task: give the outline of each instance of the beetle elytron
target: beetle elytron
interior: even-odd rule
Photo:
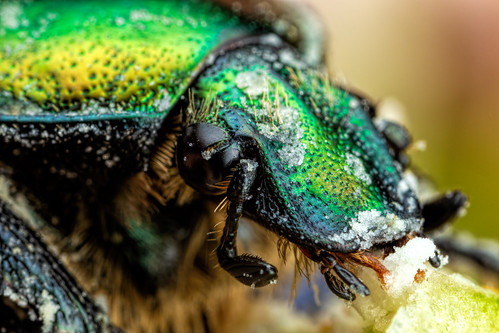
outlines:
[[[399,125],[374,119],[374,107],[365,98],[330,83],[321,64],[321,47],[318,32],[300,28],[313,23],[305,17],[259,1],[244,1],[229,5],[195,1],[43,1],[2,3],[0,35],[0,150],[2,239],[0,257],[2,307],[14,317],[3,326],[38,325],[45,331],[113,329],[88,297],[47,249],[44,241],[57,251],[81,284],[94,295],[106,295],[111,319],[126,330],[145,330],[138,307],[132,307],[139,298],[158,323],[156,330],[210,330],[214,330],[208,303],[199,292],[192,312],[199,319],[180,329],[163,312],[175,314],[174,309],[165,309],[168,298],[174,304],[190,297],[180,291],[188,279],[187,290],[196,290],[195,280],[221,279],[207,259],[213,249],[221,267],[246,285],[258,288],[277,281],[277,268],[253,254],[238,254],[236,242],[239,220],[244,215],[293,244],[309,259],[318,263],[331,291],[350,301],[356,294],[369,295],[367,287],[349,270],[357,263],[373,268],[382,276],[384,269],[370,250],[387,248],[448,221],[467,201],[458,190],[424,205],[418,199],[404,152],[410,136]],[[227,213],[222,235],[216,250],[205,238],[212,227],[207,203],[212,196],[221,203],[217,209]],[[438,255],[428,260],[438,266]],[[42,233],[42,241],[30,229]]]

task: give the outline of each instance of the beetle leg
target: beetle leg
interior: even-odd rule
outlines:
[[[249,160],[242,159],[240,164],[235,173],[228,192],[228,196],[230,203],[228,207],[228,214],[221,239],[220,244],[217,249],[217,254],[220,266],[241,282],[246,285],[253,287],[262,287],[277,280],[277,269],[272,265],[266,262],[260,258],[249,254],[237,255],[236,240],[239,219],[243,212],[243,205],[246,200],[250,198],[250,190],[256,176],[256,162]]]
[[[376,274],[379,280],[385,285],[388,277],[390,273],[387,268],[383,265],[379,259],[371,253],[366,251],[358,252],[354,253],[346,254],[337,253],[336,255],[343,261],[349,261],[355,264],[361,265],[368,268],[372,269]]]
[[[348,301],[352,301],[355,300],[355,295],[347,288],[343,282],[339,280],[331,270],[331,269],[321,264],[321,271],[325,278],[326,283],[330,290],[337,296]]]
[[[423,227],[424,232],[431,231],[439,227],[448,221],[456,217],[467,204],[467,197],[460,191],[451,191],[429,202],[424,204],[422,213],[425,221]]]
[[[474,242],[467,238],[459,237],[455,234],[434,238],[435,243],[439,249],[450,256],[461,256],[474,262],[484,268],[495,273],[499,273],[499,252],[493,248],[491,248],[485,244],[481,244],[478,242]]]
[[[370,293],[369,289],[352,273],[342,266],[338,264],[334,266],[333,265],[333,269],[338,276],[352,289],[363,296],[368,296]]]
[[[323,266],[330,269],[325,269],[326,274],[324,274],[326,282],[332,291],[336,294],[335,289],[331,289],[334,282],[338,282],[334,279],[331,278],[331,268],[337,276],[352,290],[357,293],[363,296],[368,296],[370,293],[369,289],[355,275],[345,268],[339,264],[335,258],[331,255],[327,253],[322,253]],[[343,296],[337,295],[343,298]]]
[[[396,123],[383,119],[377,119],[376,124],[378,129],[386,140],[394,158],[400,162],[405,169],[410,163],[410,159],[404,152],[411,143],[412,139],[409,133],[405,127]]]
[[[406,149],[410,144],[412,140],[411,136],[405,127],[392,121],[381,119],[376,122],[378,128],[382,134],[388,142],[389,146],[395,150],[396,152],[400,152]]]

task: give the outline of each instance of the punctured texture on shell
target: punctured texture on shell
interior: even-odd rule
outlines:
[[[0,90],[3,95],[0,115],[14,115],[18,113],[60,112],[71,111],[106,115],[134,113],[164,116],[186,88],[194,72],[200,68],[206,56],[222,43],[234,37],[251,33],[252,27],[242,24],[239,18],[205,1],[119,1],[91,1],[63,1],[5,2],[0,5]]]
[[[199,77],[199,96],[218,100],[218,106],[205,114],[204,121],[216,123],[231,132],[239,132],[253,137],[261,149],[260,165],[262,176],[253,198],[245,206],[246,212],[268,228],[295,243],[333,251],[349,252],[368,248],[395,240],[412,231],[419,230],[422,222],[419,203],[412,188],[403,175],[401,167],[390,154],[385,141],[377,130],[358,97],[331,84],[329,79],[316,68],[310,68],[290,48],[258,45],[242,48],[224,56]]]

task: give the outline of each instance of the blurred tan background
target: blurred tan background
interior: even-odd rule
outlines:
[[[427,144],[426,151],[412,153],[413,163],[420,167],[433,177],[440,189],[460,188],[469,195],[471,202],[467,215],[456,222],[457,228],[472,230],[477,236],[499,238],[499,218],[494,210],[498,208],[499,168],[499,0],[428,0],[410,1],[388,0],[302,0],[309,2],[317,11],[329,34],[329,64],[333,74],[345,78],[346,83],[364,92],[378,102],[394,98],[401,104],[406,114],[407,124],[415,140],[424,140]]]

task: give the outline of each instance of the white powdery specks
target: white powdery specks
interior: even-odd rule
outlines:
[[[363,163],[360,158],[352,154],[348,153],[346,153],[346,158],[347,166],[345,166],[345,171],[350,174],[352,174],[356,177],[362,181],[367,185],[371,185],[372,181],[371,177],[367,172],[365,168]]]
[[[40,307],[40,315],[42,319],[42,332],[48,332],[52,331],[53,325],[56,318],[56,314],[59,310],[59,306],[54,302],[51,295],[46,291],[48,290],[43,290],[41,295],[42,299],[42,303]]]
[[[212,149],[208,150],[205,150],[201,152],[201,155],[204,160],[210,160],[212,156],[215,151]]]
[[[286,161],[287,166],[298,166],[302,164],[304,160],[305,153],[305,149],[303,144],[299,142],[296,144],[286,144],[280,149],[278,153],[281,160]]]
[[[380,235],[387,234],[397,235],[405,232],[407,227],[408,221],[400,218],[391,212],[385,216],[381,214],[381,212],[375,209],[367,211],[358,212],[356,219],[352,220],[350,233],[360,236],[363,239],[360,243],[363,249],[369,248],[373,246],[376,240]]]
[[[409,191],[413,191],[415,194],[417,191],[417,184],[418,184],[416,176],[411,172],[409,171],[405,171],[402,178],[401,179],[398,184],[397,189],[397,193],[399,197],[403,198],[406,192]]]
[[[380,239],[396,239],[411,231],[409,227],[418,228],[421,226],[410,219],[402,219],[392,213],[384,215],[379,211],[375,209],[370,209],[372,210],[359,212],[355,218],[351,219],[348,225],[342,233],[329,236],[329,239],[334,242],[343,243],[353,242],[359,245],[360,250],[372,248],[375,244],[379,243]]]
[[[297,58],[295,54],[291,50],[287,49],[284,49],[279,52],[279,58],[281,63],[285,64],[298,69],[303,69],[307,66],[306,65],[302,60]]]
[[[267,76],[265,72],[256,70],[246,71],[241,72],[236,76],[235,81],[237,87],[245,92],[250,98],[259,96],[268,90],[268,85],[269,87]]]
[[[118,26],[123,26],[126,22],[124,18],[122,17],[116,17],[114,21],[115,25]]]
[[[408,192],[412,192],[416,195],[418,195],[418,182],[417,178],[413,173],[409,171],[405,171],[397,186],[397,195],[400,201],[403,202],[407,196],[408,200],[406,209],[410,213],[414,212],[418,207],[418,203],[415,198],[408,194]]]
[[[0,26],[9,29],[17,29],[20,24],[19,16],[20,17],[22,13],[22,9],[19,3],[12,2],[6,2],[0,5]]]
[[[244,172],[246,173],[250,172],[254,172],[258,167],[258,162],[248,159],[241,159],[240,162]]]
[[[161,91],[160,89],[160,97],[153,104],[156,110],[154,111],[159,112],[163,112],[169,109],[171,105],[171,97],[166,89],[162,89]]]
[[[378,230],[387,227],[397,232],[404,231],[405,223],[395,215],[390,213],[386,216],[382,216],[380,211],[373,209],[372,210],[359,212],[357,215],[357,219],[352,224],[352,230],[356,232],[364,235],[374,230]]]
[[[403,246],[395,248],[395,252],[386,257],[382,262],[391,273],[391,278],[388,282],[388,293],[393,297],[399,297],[408,288],[412,286],[416,275],[419,271],[425,271],[426,276],[430,273],[428,261],[429,258],[435,255],[436,247],[431,239],[417,237],[412,239]]]
[[[147,21],[152,21],[155,17],[156,16],[152,14],[146,9],[137,9],[139,10],[134,10],[130,11],[129,17],[132,22],[142,21],[149,22]]]
[[[265,95],[269,95],[270,84],[267,72],[261,69],[255,68],[250,71],[239,72],[235,79],[236,86],[243,91],[249,99],[263,97],[261,108],[253,108],[256,123],[258,127],[258,132],[269,139],[283,144],[277,151],[279,159],[289,166],[298,166],[303,163],[306,150],[306,145],[301,140],[305,131],[300,126],[299,111],[293,108],[280,106],[277,102],[271,103],[270,100],[265,100]],[[247,104],[246,97],[241,102]],[[280,96],[273,96],[278,100]]]
[[[278,112],[282,121],[278,124],[268,124],[268,122],[263,121],[258,123],[259,133],[262,134],[268,138],[282,143],[282,147],[277,152],[280,159],[282,161],[289,166],[298,166],[303,163],[306,150],[306,145],[301,140],[304,134],[304,130],[300,127],[301,123],[299,120],[299,111],[290,107],[280,107],[279,110],[273,110],[273,112]],[[265,119],[257,114],[258,119]]]

